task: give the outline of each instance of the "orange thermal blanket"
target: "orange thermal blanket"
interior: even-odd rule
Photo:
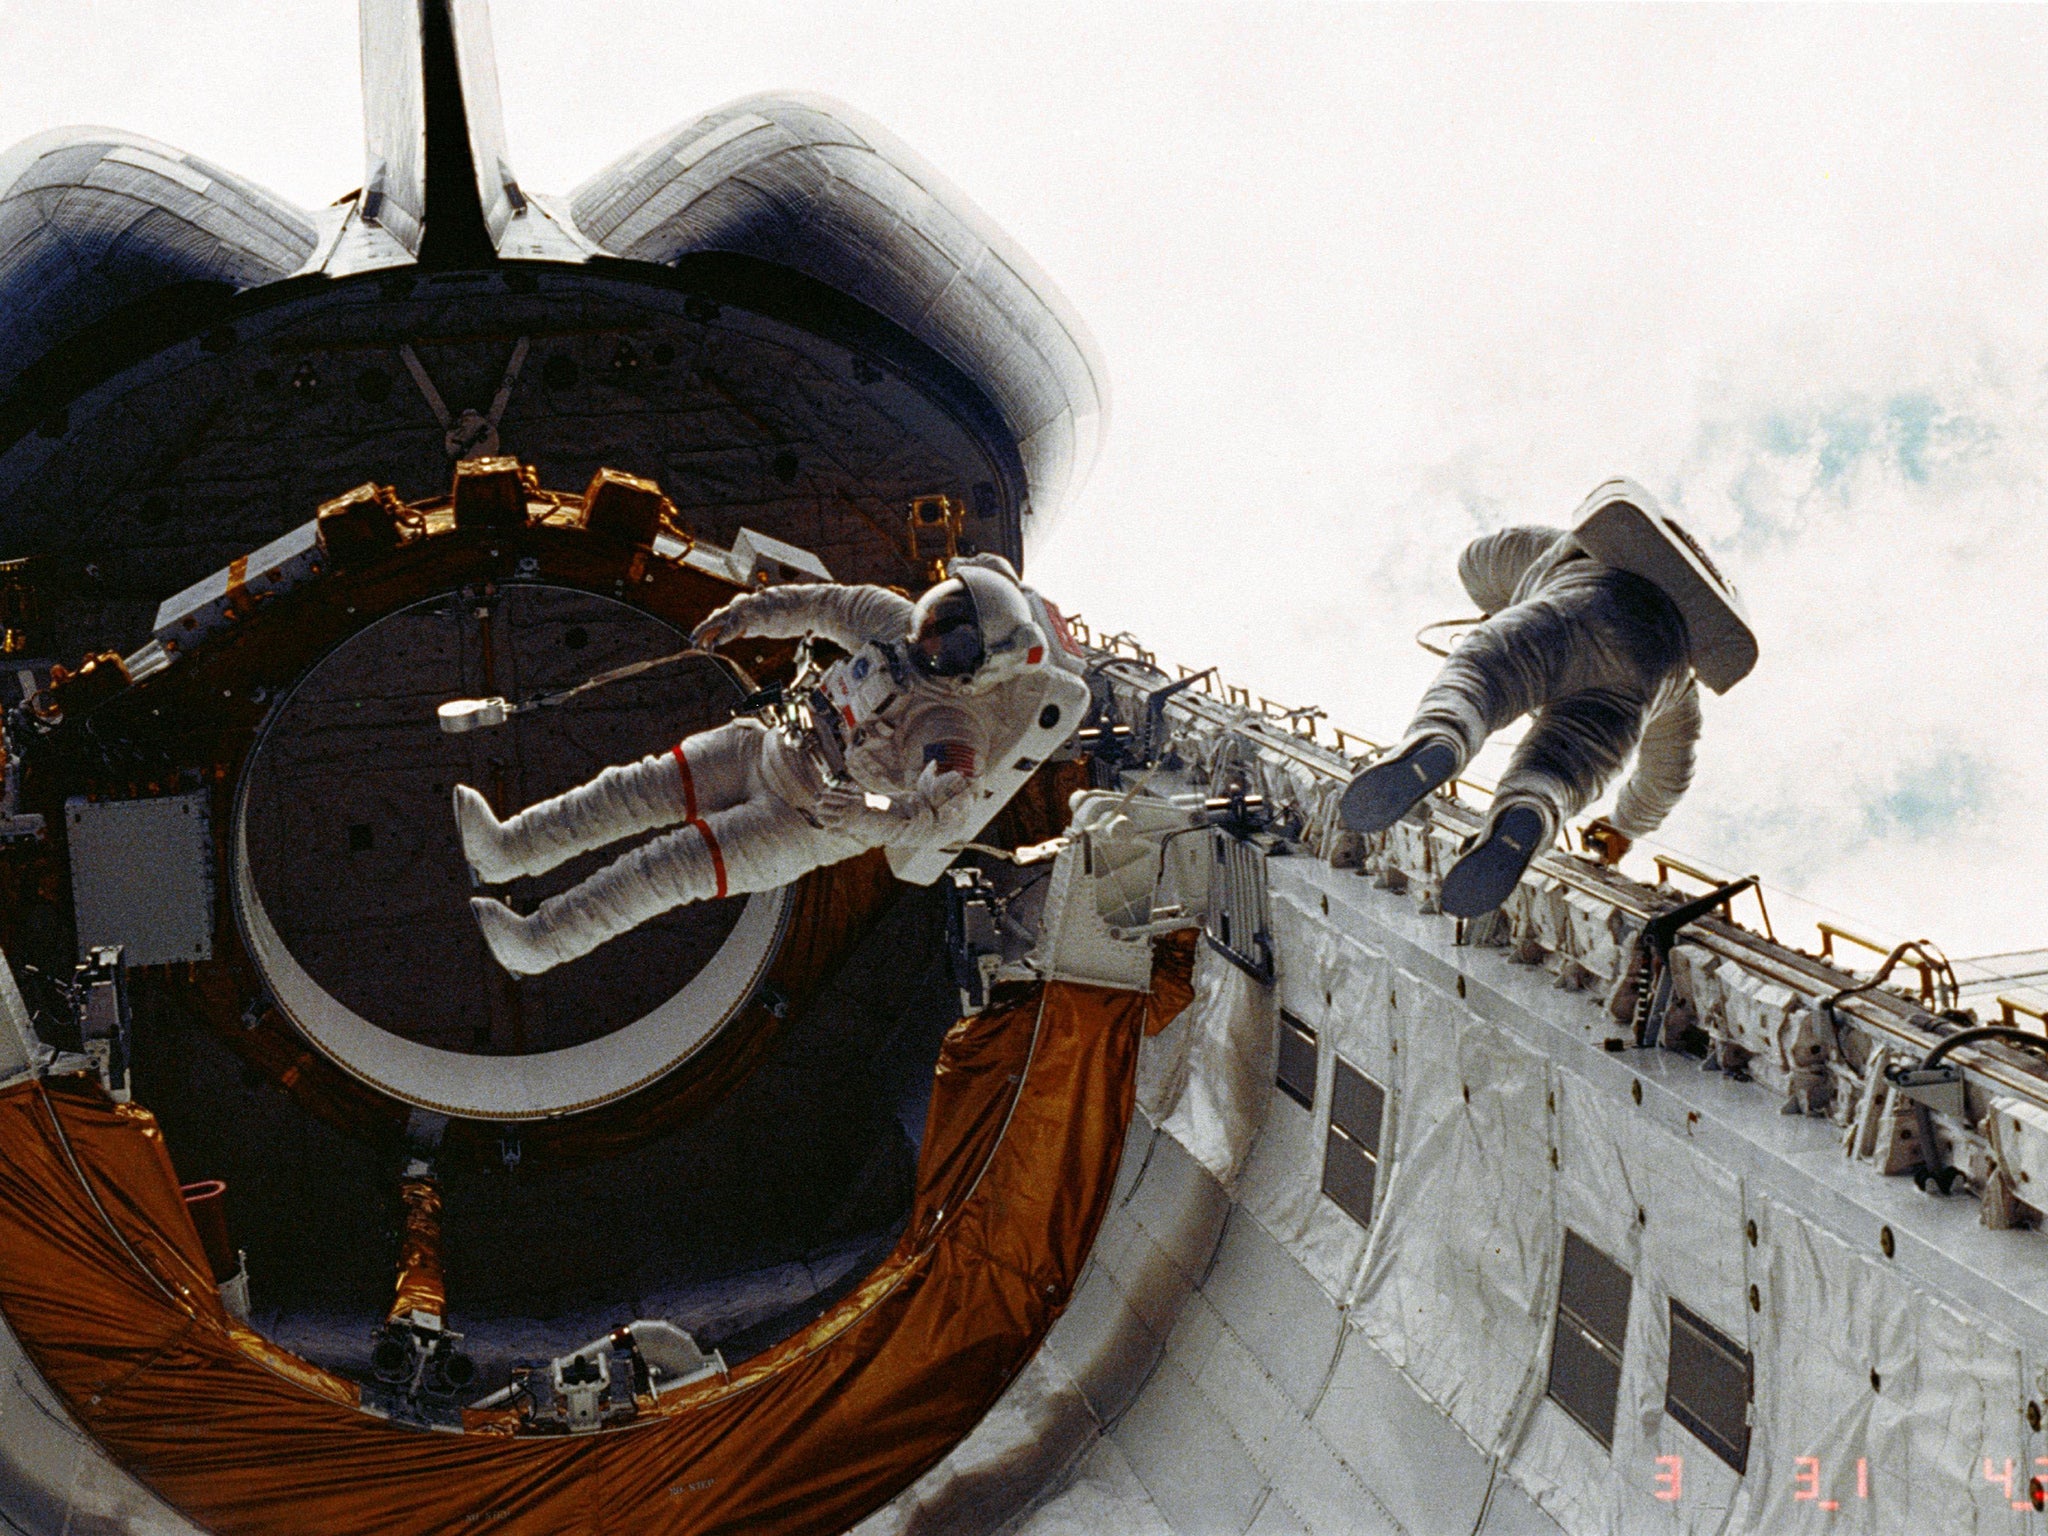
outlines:
[[[109,1453],[172,1504],[217,1533],[291,1533],[827,1533],[844,1531],[931,1467],[972,1428],[1034,1352],[1069,1297],[1106,1209],[1133,1101],[1134,1067],[1149,998],[1054,982],[952,1029],[939,1063],[913,1212],[899,1247],[856,1291],[804,1331],[732,1372],[669,1395],[632,1425],[583,1438],[518,1436],[505,1416],[476,1414],[464,1435],[404,1430],[350,1408],[354,1389],[234,1328],[223,1314],[154,1120],[75,1078],[0,1093],[0,1307],[39,1368]]]

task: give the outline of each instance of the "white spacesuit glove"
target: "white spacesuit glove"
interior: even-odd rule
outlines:
[[[906,636],[914,605],[894,591],[869,585],[829,583],[791,583],[740,594],[702,621],[692,633],[692,643],[708,650],[740,638],[798,639],[808,634],[826,640],[851,654],[867,642],[899,640]]]
[[[927,763],[913,791],[893,796],[870,795],[855,786],[834,786],[824,790],[812,808],[818,825],[873,846],[926,842],[936,834],[939,811],[969,788],[969,779],[956,772],[940,772],[935,762]]]
[[[873,846],[891,842],[905,820],[896,813],[893,799],[879,795],[873,796],[855,786],[836,785],[823,790],[811,808],[813,818],[822,828]]]
[[[690,639],[694,646],[708,651],[748,633],[746,618],[748,608],[754,605],[754,594],[742,594],[721,607],[705,618],[691,633]]]
[[[903,807],[912,840],[927,839],[935,833],[938,815],[945,807],[968,791],[971,780],[957,771],[941,771],[937,762],[927,761],[911,796],[897,797],[893,803]]]

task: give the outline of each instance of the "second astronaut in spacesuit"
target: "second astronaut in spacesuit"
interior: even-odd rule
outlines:
[[[543,972],[681,904],[778,888],[819,867],[880,847],[903,848],[942,840],[950,806],[987,776],[992,752],[1007,751],[1008,694],[1036,681],[1048,642],[1014,573],[999,559],[964,560],[915,603],[880,586],[826,584],[785,585],[739,596],[705,620],[691,638],[706,650],[744,636],[783,639],[814,635],[849,653],[825,675],[819,696],[805,717],[772,724],[747,716],[689,737],[671,751],[607,769],[590,782],[499,822],[480,794],[458,785],[454,803],[466,856],[481,882],[491,885],[545,872],[578,854],[651,831],[675,826],[524,916],[491,897],[471,902],[488,945],[505,969],[523,975]]]
[[[1490,814],[1478,837],[1444,876],[1439,899],[1444,912],[1469,918],[1494,909],[1511,893],[1529,863],[1613,778],[1633,750],[1637,763],[1607,820],[1621,847],[1658,827],[1690,786],[1700,728],[1699,680],[1722,692],[1753,666],[1756,646],[1733,589],[1691,537],[1638,486],[1615,480],[1595,490],[1570,528],[1513,526],[1471,542],[1458,561],[1459,580],[1486,617],[1454,648],[1398,745],[1354,776],[1341,805],[1344,822],[1352,830],[1375,832],[1388,827],[1431,791],[1462,771],[1490,735],[1524,714],[1535,715],[1495,791]]]

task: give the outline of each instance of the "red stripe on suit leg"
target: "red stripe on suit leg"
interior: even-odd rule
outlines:
[[[692,773],[682,743],[678,743],[672,750],[672,754],[679,768],[685,800],[685,821],[697,821],[697,796]]]
[[[728,875],[720,846],[715,835],[706,822],[700,819],[691,823],[699,830],[712,861],[716,877],[716,897],[722,899],[728,895]]]

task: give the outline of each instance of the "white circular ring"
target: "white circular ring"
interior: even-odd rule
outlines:
[[[270,730],[267,723],[250,752],[236,796],[232,825],[230,894],[242,940],[277,1006],[305,1038],[341,1068],[379,1092],[416,1107],[462,1119],[515,1122],[567,1117],[624,1097],[670,1073],[706,1046],[751,1001],[781,945],[794,894],[791,886],[750,895],[734,928],[707,964],[674,995],[639,1019],[609,1034],[573,1047],[521,1056],[472,1055],[425,1046],[389,1032],[354,1012],[315,981],[281,939],[262,901],[250,864],[247,834],[249,787]],[[280,719],[289,691],[275,704],[270,720]]]
[[[606,1036],[577,1046],[523,1056],[479,1056],[429,1047],[388,1032],[352,1011],[313,980],[279,937],[257,891],[249,863],[244,808],[239,796],[234,827],[232,894],[244,941],[276,1004],[308,1040],[347,1072],[379,1091],[411,1105],[457,1118],[512,1122],[569,1116],[623,1097],[669,1073],[705,1046],[750,1001],[779,948],[793,893],[791,886],[749,896],[736,926],[706,966],[674,995],[644,1017]]]

